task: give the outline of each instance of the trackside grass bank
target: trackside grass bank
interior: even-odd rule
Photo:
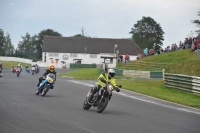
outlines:
[[[19,63],[21,63],[24,68],[27,64],[30,68],[31,64],[25,63],[20,62],[8,61],[0,61],[1,62],[2,62],[3,66],[3,68],[11,68],[12,66],[12,65],[16,67]]]
[[[150,96],[164,100],[180,104],[192,107],[195,107],[200,108],[200,96],[187,92],[171,88],[168,88],[164,87],[164,81],[162,80],[131,80],[126,77],[122,76],[117,76],[116,74],[115,79],[116,77],[116,83],[122,85],[124,89],[147,95]],[[65,76],[74,77],[74,79],[81,80],[93,80],[97,79],[99,75],[98,73],[98,69],[94,68],[87,68],[83,69],[75,69],[75,71],[66,73],[59,74],[59,76]]]

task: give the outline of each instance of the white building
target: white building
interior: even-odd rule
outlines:
[[[63,66],[63,62],[65,62],[68,67],[70,63],[89,64],[95,64],[99,65],[103,63],[108,63],[108,67],[112,68],[116,67],[118,57],[118,53],[123,55],[128,54],[130,58],[130,60],[136,60],[138,53],[142,53],[142,51],[140,47],[134,42],[130,39],[119,39],[91,38],[87,38],[79,37],[81,38],[73,37],[67,37],[49,36],[45,36],[43,42],[43,48],[42,59],[43,63],[48,64],[54,63],[57,68],[61,68]]]

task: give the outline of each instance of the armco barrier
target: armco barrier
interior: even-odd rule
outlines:
[[[76,64],[70,63],[70,68],[97,68],[97,65],[95,64]]]
[[[173,74],[165,73],[164,76],[165,81],[164,84],[166,87],[170,87],[179,89],[194,93],[199,95],[200,93],[200,77],[193,76],[189,76],[180,74]]]
[[[150,78],[163,78],[163,72],[159,71],[150,71]]]
[[[115,71],[116,75],[123,75],[123,70],[119,69],[116,69],[115,67]],[[99,70],[99,74],[104,72],[104,71],[101,67]]]
[[[164,70],[162,71],[155,71],[157,72],[153,71],[145,71],[133,70],[129,70],[117,69],[115,68],[116,75],[120,75],[129,77],[134,78],[162,78],[163,80]],[[102,73],[103,73],[103,69],[99,69],[99,74]]]

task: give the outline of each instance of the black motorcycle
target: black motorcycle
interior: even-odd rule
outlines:
[[[2,74],[2,68],[0,66],[0,77],[4,76]]]
[[[86,99],[83,104],[83,108],[86,110],[87,110],[92,106],[96,107],[97,108],[97,112],[100,113],[106,108],[108,103],[112,96],[112,91],[116,89],[115,88],[112,84],[108,83],[105,87],[101,88],[100,90],[96,92],[91,100],[88,99],[91,94],[91,90],[89,90],[87,95],[86,98]]]

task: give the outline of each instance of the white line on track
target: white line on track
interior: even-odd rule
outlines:
[[[183,106],[185,108],[178,108],[173,106],[161,104],[161,103],[151,101],[135,97],[136,96],[132,96],[121,92],[120,93],[116,93],[116,94],[124,96],[130,98],[141,101],[154,104],[168,108],[174,109],[187,112],[191,113],[198,114],[200,115],[200,114],[199,110],[185,106]],[[93,84],[85,83],[77,81],[72,80],[68,80],[66,81],[72,82],[77,84],[81,84],[87,86],[92,87],[95,85]],[[178,104],[177,105],[181,106],[183,105]],[[92,83],[94,83],[93,81]],[[195,111],[196,110],[198,111]]]

